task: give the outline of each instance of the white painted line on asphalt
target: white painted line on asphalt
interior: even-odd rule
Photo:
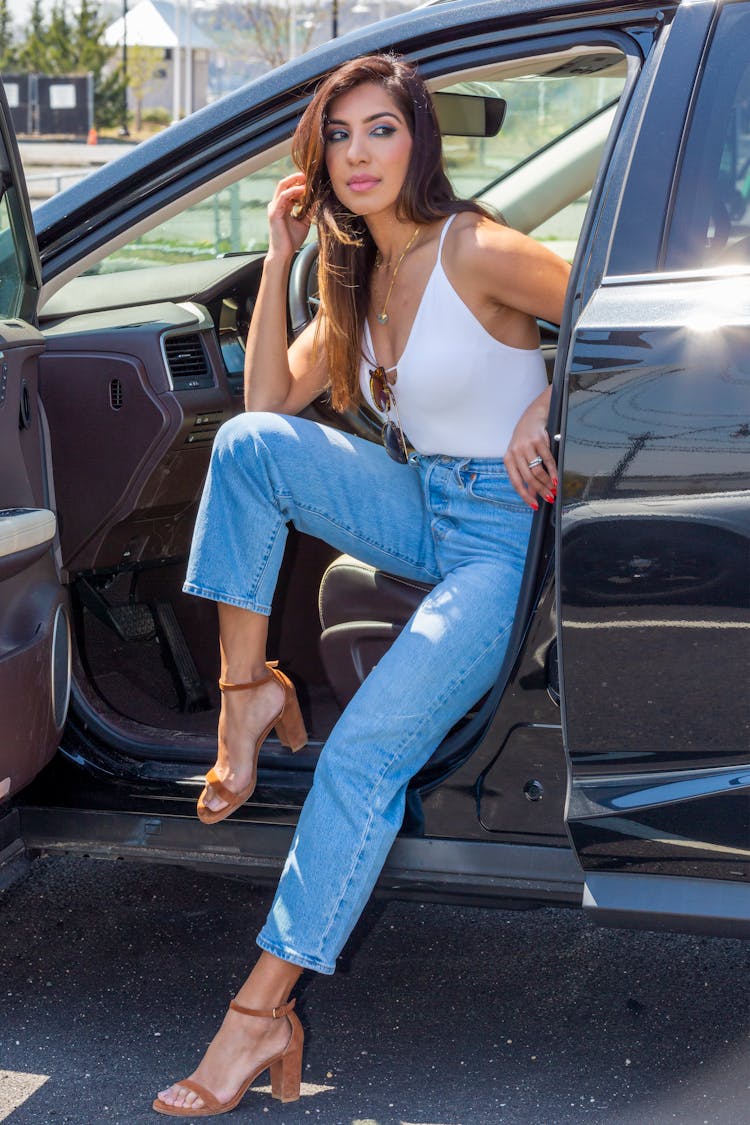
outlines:
[[[48,1075],[33,1074],[0,1070],[0,1122],[8,1117],[34,1094],[49,1079]]]
[[[300,1088],[300,1097],[312,1096],[332,1091],[338,1088],[331,1085],[320,1085],[302,1081]],[[271,1095],[271,1084],[263,1086],[253,1086],[248,1092],[252,1094]]]

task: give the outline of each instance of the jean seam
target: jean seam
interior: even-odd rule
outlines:
[[[266,549],[261,559],[256,575],[254,586],[256,594],[266,573],[270,557],[277,540],[280,531],[286,526],[284,521],[279,516],[277,525],[268,538]]]

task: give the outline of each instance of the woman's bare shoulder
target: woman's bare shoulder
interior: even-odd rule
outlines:
[[[452,282],[470,303],[474,302],[478,306],[485,301],[559,323],[570,270],[568,263],[531,237],[482,215],[464,211],[456,219],[445,243],[444,265]]]
[[[473,212],[467,211],[458,213],[446,240],[445,252],[457,268],[475,269],[485,266],[498,267],[498,256],[516,256],[535,255],[541,248],[535,240],[510,227],[487,216]]]

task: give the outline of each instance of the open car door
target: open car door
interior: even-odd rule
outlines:
[[[600,921],[750,935],[750,581],[750,500],[747,441],[750,398],[749,208],[734,185],[743,175],[739,112],[750,88],[750,3],[716,9],[709,5],[681,6],[672,29],[683,49],[662,60],[630,161],[605,277],[592,293],[575,327],[569,358],[563,437],[563,502],[559,520],[558,561],[563,727],[570,774],[566,816],[569,834],[585,873],[584,904]],[[666,91],[682,91],[683,107],[672,101],[668,119],[659,112]],[[674,189],[675,204],[668,219],[661,210]],[[700,93],[690,114],[687,102],[695,83]]]
[[[69,690],[70,647],[67,600],[56,559],[56,520],[46,427],[37,387],[38,358],[44,349],[44,338],[34,325],[40,284],[40,267],[27,193],[4,90],[0,87],[0,865],[15,845],[15,814],[9,815],[9,799],[34,777],[54,753],[65,720]]]

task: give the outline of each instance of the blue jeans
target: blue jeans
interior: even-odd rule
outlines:
[[[185,588],[187,592],[269,615],[289,524],[371,565],[402,577],[436,583],[341,716],[323,748],[268,918],[257,940],[260,947],[285,960],[328,974],[366,903],[402,822],[407,786],[451,728],[494,683],[502,665],[517,602],[532,516],[513,489],[501,460],[412,455],[407,466],[392,461],[381,446],[307,420],[267,413],[243,413],[222,427],[217,437],[196,525]]]

